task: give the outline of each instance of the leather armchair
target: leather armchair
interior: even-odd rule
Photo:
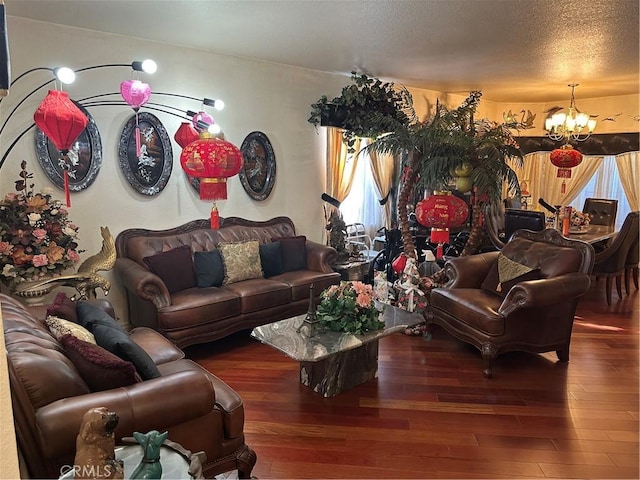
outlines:
[[[486,377],[491,377],[494,359],[500,354],[509,351],[525,351],[539,353],[555,350],[560,361],[566,362],[569,358],[569,348],[574,315],[579,298],[588,291],[590,284],[589,274],[592,269],[595,255],[592,247],[585,242],[566,239],[553,229],[547,229],[541,232],[518,230],[500,252],[490,252],[464,257],[449,259],[444,268],[449,281],[446,287],[433,289],[430,296],[430,311],[426,319],[427,323],[439,325],[456,338],[473,345],[481,351],[484,366],[483,372]],[[498,260],[500,253],[512,260],[540,270],[540,279],[519,282],[506,292],[505,296],[482,288],[483,283]]]
[[[590,215],[591,219],[590,223],[594,225],[601,225],[613,227],[615,225],[618,206],[618,200],[614,199],[586,198],[583,208],[583,213],[587,213]]]
[[[17,301],[5,295],[0,295],[11,395],[18,448],[29,478],[59,478],[62,465],[73,465],[77,436],[83,415],[89,408],[104,406],[119,414],[119,421],[115,434],[117,439],[133,436],[133,431],[168,430],[170,439],[194,453],[203,451],[207,457],[202,467],[204,475],[210,477],[238,468],[240,478],[249,478],[257,456],[244,442],[244,406],[240,396],[222,381],[193,362],[184,358],[184,353],[152,329],[139,327],[131,332],[132,339],[145,350],[156,364],[162,376],[124,387],[91,392],[62,346],[50,332],[45,324]]]
[[[606,277],[606,296],[607,304],[611,306],[611,297],[612,279],[615,278],[618,297],[622,299],[622,289],[621,284],[623,275],[627,269],[627,265],[632,265],[635,257],[636,269],[638,261],[637,253],[639,237],[639,218],[640,212],[630,212],[625,219],[621,229],[605,249],[596,255],[593,273],[596,277]],[[627,280],[627,294],[629,289]]]

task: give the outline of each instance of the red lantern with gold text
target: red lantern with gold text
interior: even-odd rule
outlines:
[[[200,178],[200,200],[214,200],[211,215],[211,229],[219,229],[219,218],[215,200],[227,199],[226,179],[239,173],[242,167],[243,159],[241,151],[234,145],[207,132],[201,132],[199,139],[185,146],[181,154],[180,161],[182,168],[189,176]]]
[[[579,151],[573,148],[570,144],[565,144],[561,148],[553,150],[550,155],[550,159],[552,164],[558,167],[557,177],[563,179],[562,182],[561,192],[563,195],[566,191],[566,179],[571,177],[571,168],[575,167],[581,163],[583,156]]]
[[[443,258],[443,244],[450,241],[448,228],[463,225],[468,216],[468,206],[463,200],[453,195],[449,192],[436,192],[435,194],[419,202],[416,206],[416,216],[417,220],[421,225],[431,228],[431,242],[438,244],[436,254],[438,258]]]
[[[69,171],[71,166],[68,160],[68,153],[73,144],[88,124],[88,120],[86,116],[69,98],[66,92],[54,90],[50,90],[34,113],[34,122],[53,143],[62,155],[62,162],[65,197],[67,207],[71,207],[69,187]]]

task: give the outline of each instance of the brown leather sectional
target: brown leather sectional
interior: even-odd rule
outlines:
[[[221,242],[235,242],[257,239],[261,244],[268,243],[277,238],[296,236],[294,224],[289,217],[279,217],[266,221],[252,221],[236,217],[221,219],[219,229],[211,230],[208,220],[196,220],[174,228],[163,230],[131,229],[122,231],[116,238],[117,259],[115,268],[127,293],[129,320],[133,326],[146,326],[158,331],[180,347],[217,340],[230,334],[304,313],[308,308],[310,287],[313,283],[316,297],[327,287],[340,282],[340,275],[331,268],[337,257],[335,249],[306,239],[306,269],[285,272],[271,277],[245,280],[220,287],[190,288],[170,294],[164,282],[147,267],[143,259],[188,244],[193,252],[211,251]]]
[[[123,387],[91,392],[61,345],[49,331],[41,315],[35,316],[17,301],[5,295],[0,295],[12,401],[17,440],[25,475],[29,478],[58,478],[64,466],[73,465],[77,436],[83,415],[88,409],[104,406],[118,414],[119,420],[115,433],[116,439],[132,436],[134,431],[147,432],[151,430],[168,431],[168,438],[194,453],[204,451],[207,458],[203,465],[204,476],[211,477],[223,472],[238,469],[241,478],[249,478],[257,456],[244,442],[244,405],[238,394],[222,381],[185,357],[183,352],[156,332],[147,328],[138,328],[131,331],[131,338],[148,353],[160,372],[160,377]],[[103,300],[100,306],[114,316],[109,303]]]

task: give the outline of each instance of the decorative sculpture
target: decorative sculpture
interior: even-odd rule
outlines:
[[[79,267],[76,274],[64,275],[44,280],[19,283],[13,294],[18,296],[28,298],[37,293],[42,294],[45,289],[44,295],[58,286],[73,286],[79,294],[79,299],[96,298],[96,288],[100,287],[107,296],[111,286],[110,281],[101,276],[96,272],[111,270],[115,264],[116,259],[115,242],[107,227],[101,227],[101,232],[103,239],[102,248],[100,252],[86,259]]]
[[[74,463],[74,476],[75,480],[106,479],[124,479],[123,463],[115,459],[115,439],[114,432],[119,420],[118,414],[110,411],[105,407],[97,407],[89,410],[84,414],[76,441],[76,453]]]
[[[138,432],[134,432],[134,437],[138,443],[143,447],[143,457],[140,463],[136,468],[131,475],[130,479],[160,479],[162,475],[162,466],[160,462],[160,450],[163,443],[167,438],[168,432],[160,434],[157,430],[153,430],[145,434]]]

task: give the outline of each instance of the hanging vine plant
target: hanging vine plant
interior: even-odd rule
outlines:
[[[384,82],[376,78],[351,71],[353,83],[342,88],[341,95],[330,100],[325,94],[315,103],[311,105],[311,114],[307,121],[316,126],[332,126],[344,128],[344,142],[352,153],[357,137],[375,138],[384,133],[393,132],[400,128],[407,127],[416,120],[412,97],[406,87],[389,82]]]

